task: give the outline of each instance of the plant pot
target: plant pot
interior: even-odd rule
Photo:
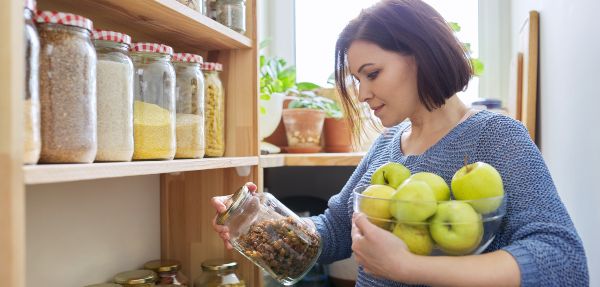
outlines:
[[[288,152],[319,152],[321,149],[320,142],[325,116],[325,112],[320,110],[308,109],[285,109],[283,112],[283,121],[285,126],[288,145]]]
[[[281,118],[277,127],[273,133],[269,136],[264,139],[264,141],[272,144],[281,148],[287,147],[288,146],[285,129],[285,126],[283,122],[283,118]],[[288,106],[291,101],[291,99],[284,99],[283,104],[283,108],[284,110],[288,108]]]
[[[325,151],[333,153],[349,152],[353,151],[352,144],[352,135],[349,122],[348,122],[347,118],[338,119],[332,118],[326,118],[324,122]]]

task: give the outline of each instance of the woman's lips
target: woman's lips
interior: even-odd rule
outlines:
[[[378,113],[380,113],[382,109],[385,105],[383,104],[378,106],[372,107],[372,109],[377,117]]]

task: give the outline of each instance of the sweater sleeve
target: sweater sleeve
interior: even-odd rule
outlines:
[[[526,129],[521,123],[503,116],[497,116],[490,120],[482,134],[478,145],[477,158],[494,166],[501,174],[507,198],[507,210],[501,232],[497,235],[501,241],[509,242],[508,246],[500,247],[515,257],[520,269],[522,286],[589,286],[589,281],[586,258],[582,243],[568,213],[557,192],[547,167],[540,152],[531,139]]]

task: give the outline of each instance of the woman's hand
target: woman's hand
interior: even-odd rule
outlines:
[[[219,196],[211,198],[211,203],[216,210],[216,214],[212,221],[213,229],[217,232],[224,242],[226,249],[233,249],[229,241],[229,231],[227,227],[223,225],[218,225],[216,222],[217,216],[221,213],[225,212],[227,209],[225,202],[232,196],[231,195],[227,196]],[[253,193],[257,191],[257,187],[253,182],[249,182],[245,184],[249,191]]]

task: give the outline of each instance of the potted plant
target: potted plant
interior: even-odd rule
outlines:
[[[344,116],[341,109],[341,105],[339,101],[339,96],[335,88],[320,88],[315,91],[317,94],[332,100],[331,108],[332,112],[328,113],[324,122],[324,148],[325,152],[336,153],[349,152],[353,151],[352,138],[352,133],[349,122],[347,117]]]

